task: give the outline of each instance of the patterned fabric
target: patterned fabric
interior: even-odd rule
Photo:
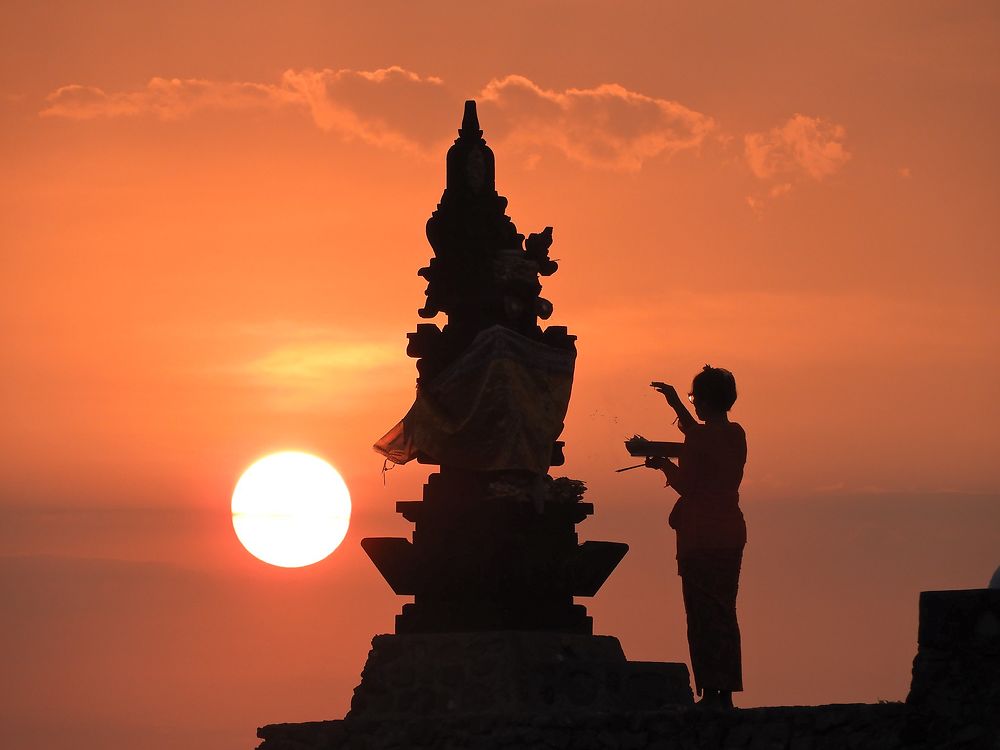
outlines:
[[[556,348],[528,338],[502,326],[495,326],[478,334],[467,350],[453,363],[430,382],[418,388],[415,402],[403,419],[375,444],[374,449],[393,462],[401,465],[418,456],[430,463],[442,464],[478,470],[524,470],[539,474],[548,473],[554,442],[562,431],[571,391],[576,351]]]
[[[743,690],[740,634],[736,612],[736,602],[743,549],[703,551],[677,558],[687,618],[688,640],[696,688],[699,695],[706,689],[737,691]]]

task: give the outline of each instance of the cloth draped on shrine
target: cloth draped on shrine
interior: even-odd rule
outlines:
[[[555,348],[528,338],[502,326],[494,326],[478,334],[469,347],[460,357],[431,381],[418,386],[415,402],[403,419],[374,445],[375,450],[394,463],[403,464],[419,456],[423,462],[480,470],[523,470],[545,474],[550,466],[554,442],[562,431],[571,391],[576,351]]]

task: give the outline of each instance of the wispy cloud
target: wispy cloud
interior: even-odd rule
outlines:
[[[407,115],[407,108],[433,105],[435,96],[442,96],[443,82],[437,77],[420,75],[397,66],[372,71],[336,70],[287,70],[278,83],[228,82],[197,79],[153,78],[142,90],[107,92],[98,87],[73,84],[61,87],[49,94],[40,116],[83,120],[99,118],[152,116],[164,120],[179,120],[210,111],[276,110],[298,108],[309,114],[317,127],[349,139],[356,138],[376,146],[419,151],[425,144],[425,138]]]
[[[275,85],[240,82],[222,82],[194,79],[170,79],[155,77],[143,89],[108,93],[99,87],[74,84],[59,87],[46,97],[47,105],[40,113],[42,117],[57,117],[81,120],[100,118],[152,116],[165,120],[183,119],[203,111],[224,110],[271,109],[299,103],[296,93]]]
[[[229,111],[301,109],[322,130],[381,147],[427,155],[437,152],[451,136],[453,123],[440,121],[435,112],[454,118],[455,102],[464,98],[439,79],[394,66],[373,71],[316,69],[286,70],[277,83],[225,82],[197,79],[155,78],[139,90],[109,92],[97,87],[72,84],[50,92],[40,116],[81,120],[128,117],[153,117],[166,121],[186,119],[208,111]],[[712,118],[673,101],[654,97],[611,83],[587,89],[548,90],[523,76],[512,75],[490,81],[477,95],[483,109],[489,111],[491,140],[513,149],[526,151],[526,163],[538,162],[538,149],[550,148],[585,166],[635,171],[651,158],[697,147],[716,126]]]
[[[454,96],[439,77],[421,75],[396,66],[370,72],[347,70],[288,70],[283,73],[280,90],[294,92],[296,101],[306,106],[315,124],[323,130],[336,133],[349,139],[356,138],[374,146],[423,153],[436,144],[450,131],[439,125],[434,118],[425,116],[426,112],[452,112]]]
[[[448,86],[441,78],[393,66],[371,71],[344,69],[288,69],[273,83],[154,78],[141,89],[109,92],[95,86],[65,85],[50,93],[40,114],[49,118],[86,119],[132,117],[153,117],[166,121],[190,118],[209,111],[299,110],[321,130],[377,147],[408,152],[425,157],[436,156],[453,135],[456,103],[466,97]],[[714,118],[678,102],[608,83],[588,88],[548,89],[520,74],[493,79],[474,94],[488,123],[490,141],[521,155],[528,169],[547,154],[556,153],[586,167],[635,172],[651,161],[687,151],[698,153],[710,135],[725,148],[737,138],[720,130]],[[776,128],[743,136],[744,156],[753,175],[772,184],[754,201],[760,202],[788,192],[798,180],[820,180],[838,171],[849,158],[844,127],[819,117],[797,114]]]
[[[586,89],[571,88],[561,91],[544,89],[524,76],[512,75],[490,81],[477,96],[485,112],[489,112],[491,121],[500,123],[499,137],[507,145],[528,149],[540,147],[555,148],[570,159],[588,166],[637,171],[649,159],[699,147],[716,125],[712,118],[676,102],[632,91],[618,84],[606,84]]]
[[[764,132],[749,133],[744,136],[744,153],[747,165],[754,176],[770,185],[757,194],[748,195],[746,199],[748,206],[759,215],[769,201],[791,193],[794,185],[806,181],[820,181],[838,172],[852,156],[846,147],[846,130],[844,126],[819,117],[796,114],[782,124]]]
[[[394,384],[412,374],[412,362],[403,355],[397,337],[363,337],[317,326],[303,326],[297,329],[284,323],[232,332],[254,343],[247,355],[211,369],[212,376],[222,376],[229,384],[247,386],[259,392],[271,407],[283,411],[314,409],[337,411],[349,410],[363,397],[380,390],[391,390]]]
[[[843,126],[818,117],[796,114],[784,123],[765,132],[751,133],[744,136],[745,154],[749,168],[758,178],[767,179],[805,176],[819,181],[837,172],[852,157],[845,147],[846,131]]]
[[[376,370],[395,365],[401,360],[398,342],[387,344],[321,341],[301,344],[292,344],[276,348],[240,366],[238,370],[259,384],[301,387],[348,377],[366,377]]]

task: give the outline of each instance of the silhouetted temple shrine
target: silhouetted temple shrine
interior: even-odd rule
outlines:
[[[1000,729],[1000,590],[923,592],[919,644],[908,703],[781,707],[721,712],[695,710],[685,664],[628,661],[616,637],[593,635],[593,621],[575,598],[594,596],[626,553],[626,543],[579,541],[575,527],[595,511],[580,480],[549,477],[549,468],[563,464],[562,426],[569,403],[576,355],[575,338],[562,326],[540,326],[553,312],[538,280],[558,270],[550,255],[552,227],[524,237],[506,214],[507,200],[495,191],[495,156],[482,137],[474,101],[468,101],[458,138],[447,154],[446,188],[425,229],[434,256],[418,274],[428,281],[421,318],[448,317],[444,327],[425,322],[409,335],[407,354],[417,360],[417,396],[411,409],[374,447],[390,461],[436,464],[419,500],[399,500],[396,510],[415,526],[411,538],[367,538],[361,544],[395,593],[413,598],[396,617],[396,633],[375,637],[346,719],[271,725],[258,729],[262,750],[551,747],[558,748],[871,748],[994,747]]]
[[[571,390],[576,341],[563,326],[539,327],[552,314],[552,304],[540,296],[539,277],[554,274],[558,265],[549,258],[552,227],[524,237],[505,213],[508,201],[495,190],[495,156],[482,137],[474,101],[468,101],[459,135],[447,156],[447,184],[438,207],[427,222],[426,233],[435,255],[418,273],[428,281],[422,317],[447,314],[447,325],[422,324],[410,335],[406,354],[417,359],[418,393],[414,407],[376,447],[393,462],[418,461],[440,465],[425,487],[423,500],[398,502],[396,510],[415,525],[413,539],[369,538],[361,543],[396,594],[415,596],[397,618],[396,633],[521,630],[591,634],[593,625],[583,606],[572,603],[574,596],[593,596],[627,551],[625,543],[578,541],[575,526],[593,512],[593,504],[582,502],[583,482],[548,477],[549,467],[563,464],[561,433]]]

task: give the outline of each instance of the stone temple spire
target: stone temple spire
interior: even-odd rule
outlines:
[[[459,135],[446,155],[447,187],[425,228],[435,256],[417,273],[427,280],[426,303],[418,312],[423,319],[447,319],[446,324],[424,323],[408,336],[407,355],[417,360],[418,386],[414,406],[374,447],[393,463],[419,462],[440,465],[440,471],[429,476],[422,500],[401,501],[396,508],[416,526],[412,541],[400,538],[367,538],[361,544],[397,594],[416,597],[397,618],[397,633],[412,633],[496,630],[534,630],[589,634],[593,625],[583,605],[574,603],[573,597],[594,595],[628,549],[624,543],[579,541],[574,527],[593,512],[593,504],[582,501],[583,482],[548,476],[550,468],[564,463],[561,433],[569,400],[576,356],[575,338],[562,326],[540,326],[553,313],[553,305],[541,296],[540,279],[558,270],[548,254],[552,239],[551,226],[525,238],[506,214],[507,199],[496,193],[494,154],[483,139],[475,101],[466,101]]]
[[[495,158],[493,152],[486,144],[479,123],[475,100],[470,100],[465,103],[465,109],[461,127],[458,132],[459,136],[447,154],[447,190],[452,192],[449,197],[459,197],[466,194],[479,195],[495,195]]]
[[[459,134],[461,137],[472,138],[480,138],[483,133],[478,122],[477,106],[475,100],[466,100],[462,124]]]

